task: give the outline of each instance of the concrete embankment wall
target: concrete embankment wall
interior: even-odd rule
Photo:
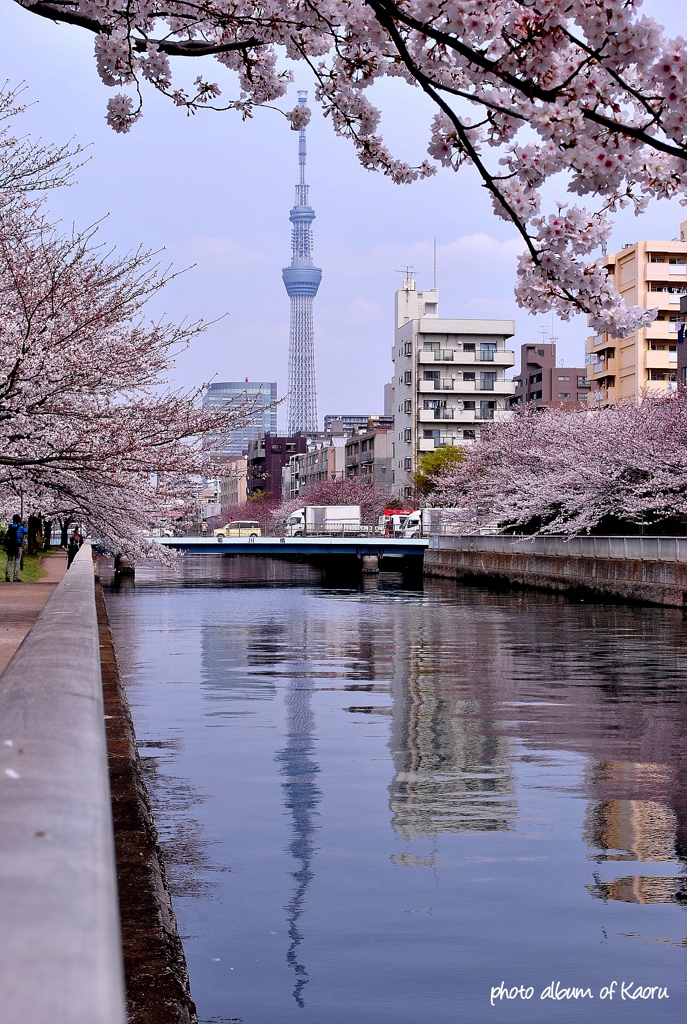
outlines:
[[[424,561],[424,575],[487,583],[526,587],[568,593],[584,593],[599,597],[683,608],[687,602],[687,538],[574,538],[574,542],[563,538],[461,537],[432,537]]]
[[[131,717],[119,674],[101,591],[96,585],[90,545],[85,544],[0,678],[0,1017],[2,1024],[188,1024],[197,1020],[147,795],[142,778]]]
[[[0,905],[3,911],[0,932],[0,1016],[4,1024],[46,1024],[53,1021],[74,1024],[124,1024],[126,1018],[120,932],[93,573],[90,546],[85,544],[0,679]]]

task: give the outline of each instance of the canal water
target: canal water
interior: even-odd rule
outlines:
[[[687,1019],[687,650],[683,614],[675,610],[602,605],[531,593],[496,594],[428,579],[420,590],[406,587],[401,577],[382,576],[345,589],[324,580],[317,569],[261,559],[185,559],[181,570],[139,568],[134,586],[106,591],[108,608],[165,854],[200,1020],[252,1024],[481,1024],[485,1022],[681,1022]]]

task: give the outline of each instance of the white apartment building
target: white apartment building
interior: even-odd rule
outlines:
[[[413,278],[406,278],[395,298],[395,342],[392,354],[394,366],[394,408],[395,424],[393,485],[400,498],[414,498],[414,477],[419,456],[442,446],[469,444],[479,439],[482,426],[490,421],[508,417],[510,400],[515,390],[514,381],[505,379],[505,372],[515,364],[515,351],[506,348],[506,341],[516,333],[513,320],[443,319],[438,314],[438,293],[436,289],[417,291]]]

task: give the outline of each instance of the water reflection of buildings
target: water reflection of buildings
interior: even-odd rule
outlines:
[[[406,841],[447,832],[477,832],[509,829],[517,814],[513,775],[509,768],[511,743],[505,733],[492,697],[492,687],[503,667],[498,663],[500,623],[496,617],[487,615],[469,628],[462,629],[461,609],[444,605],[421,609],[408,607],[408,614],[394,641],[400,646],[392,679],[393,703],[391,745],[396,772],[389,788],[393,827]]]
[[[582,787],[589,800],[584,835],[597,861],[628,860],[673,864],[687,859],[687,694],[684,685],[686,663],[681,616],[658,609],[588,606],[532,595],[502,597],[450,587],[449,602],[441,602],[442,584],[430,584],[426,592],[438,599],[437,604],[409,609],[393,640],[397,653],[392,674],[393,710],[391,743],[396,771],[389,792],[394,827],[407,839],[447,832],[496,830],[510,828],[517,814],[512,773],[513,738],[535,751],[570,751],[587,757]],[[588,887],[594,896],[637,902],[685,902],[685,878],[680,871],[674,878],[639,874]]]

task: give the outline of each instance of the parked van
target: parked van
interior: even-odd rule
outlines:
[[[243,537],[258,537],[262,536],[261,525],[256,521],[233,521],[218,529],[214,530],[213,536],[221,540],[226,538]]]

